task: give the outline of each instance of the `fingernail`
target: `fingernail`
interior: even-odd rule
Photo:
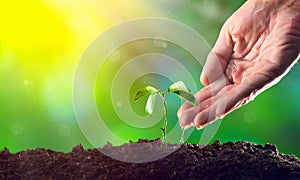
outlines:
[[[204,125],[197,125],[196,128],[198,130],[200,130],[204,128]]]

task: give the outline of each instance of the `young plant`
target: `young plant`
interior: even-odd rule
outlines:
[[[135,102],[139,100],[141,98],[145,96],[149,96],[148,97],[145,108],[146,113],[150,115],[153,115],[153,111],[157,95],[161,97],[163,102],[164,112],[164,117],[163,115],[164,123],[163,128],[161,128],[161,129],[163,133],[163,139],[165,143],[166,141],[166,135],[167,131],[166,130],[168,121],[167,118],[167,109],[166,96],[171,93],[175,94],[179,97],[195,105],[197,104],[195,99],[193,95],[190,92],[190,91],[181,80],[170,85],[167,91],[164,92],[151,86],[147,86],[142,88],[138,90],[134,96],[134,100]]]

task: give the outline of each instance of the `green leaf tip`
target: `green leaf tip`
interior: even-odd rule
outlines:
[[[168,90],[168,92],[173,93],[177,95],[181,98],[184,99],[194,105],[198,105],[197,104],[195,97],[190,93],[190,91],[182,81],[177,81],[179,82],[176,82],[171,85],[170,86]]]
[[[140,89],[135,93],[134,98],[133,98],[135,102],[137,101],[144,96],[149,95],[151,93],[157,92],[159,91],[155,88],[151,86],[147,86],[145,87],[144,87]]]
[[[171,92],[174,93],[180,97],[181,98],[189,102],[194,105],[198,105],[197,104],[195,97],[190,93],[185,91],[180,90],[179,91],[175,91]]]
[[[168,87],[168,92],[181,91],[185,91],[190,93],[190,91],[182,81],[177,81],[179,82],[176,82],[170,85],[169,89]]]
[[[152,86],[146,86],[145,89],[149,92],[153,93],[154,92],[158,92],[158,90]]]

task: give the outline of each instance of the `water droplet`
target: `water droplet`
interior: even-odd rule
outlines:
[[[118,101],[116,104],[116,105],[119,109],[122,105],[122,102]]]
[[[13,123],[10,128],[12,134],[18,136],[16,135],[21,135],[23,132],[23,126],[19,123]]]
[[[167,42],[163,39],[166,39],[160,36],[159,36],[153,39],[153,43],[156,47],[163,48],[167,48],[168,46]]]
[[[24,80],[23,83],[25,86],[29,84],[29,80]]]
[[[184,128],[180,129],[182,130],[181,139],[180,137],[180,142],[181,144],[185,142],[184,138],[184,134],[185,130]]]
[[[34,91],[34,83],[33,85],[32,81],[25,79],[23,82],[24,90],[30,95],[31,92]]]

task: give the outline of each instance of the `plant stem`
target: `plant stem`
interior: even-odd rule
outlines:
[[[164,123],[163,130],[164,128],[163,133],[163,138],[165,145],[167,143],[166,140],[167,126],[168,121],[167,120],[167,105],[165,99],[163,99],[164,109]]]
[[[167,93],[160,92],[159,94],[161,97],[163,101],[164,113],[164,124],[162,129],[161,127],[161,129],[163,133],[163,140],[166,145],[167,128],[168,121],[167,118],[167,106],[165,98],[168,93],[166,92]]]
[[[184,128],[180,129],[182,130],[181,138],[180,139],[180,143],[183,144],[184,142],[184,135],[185,129]]]

